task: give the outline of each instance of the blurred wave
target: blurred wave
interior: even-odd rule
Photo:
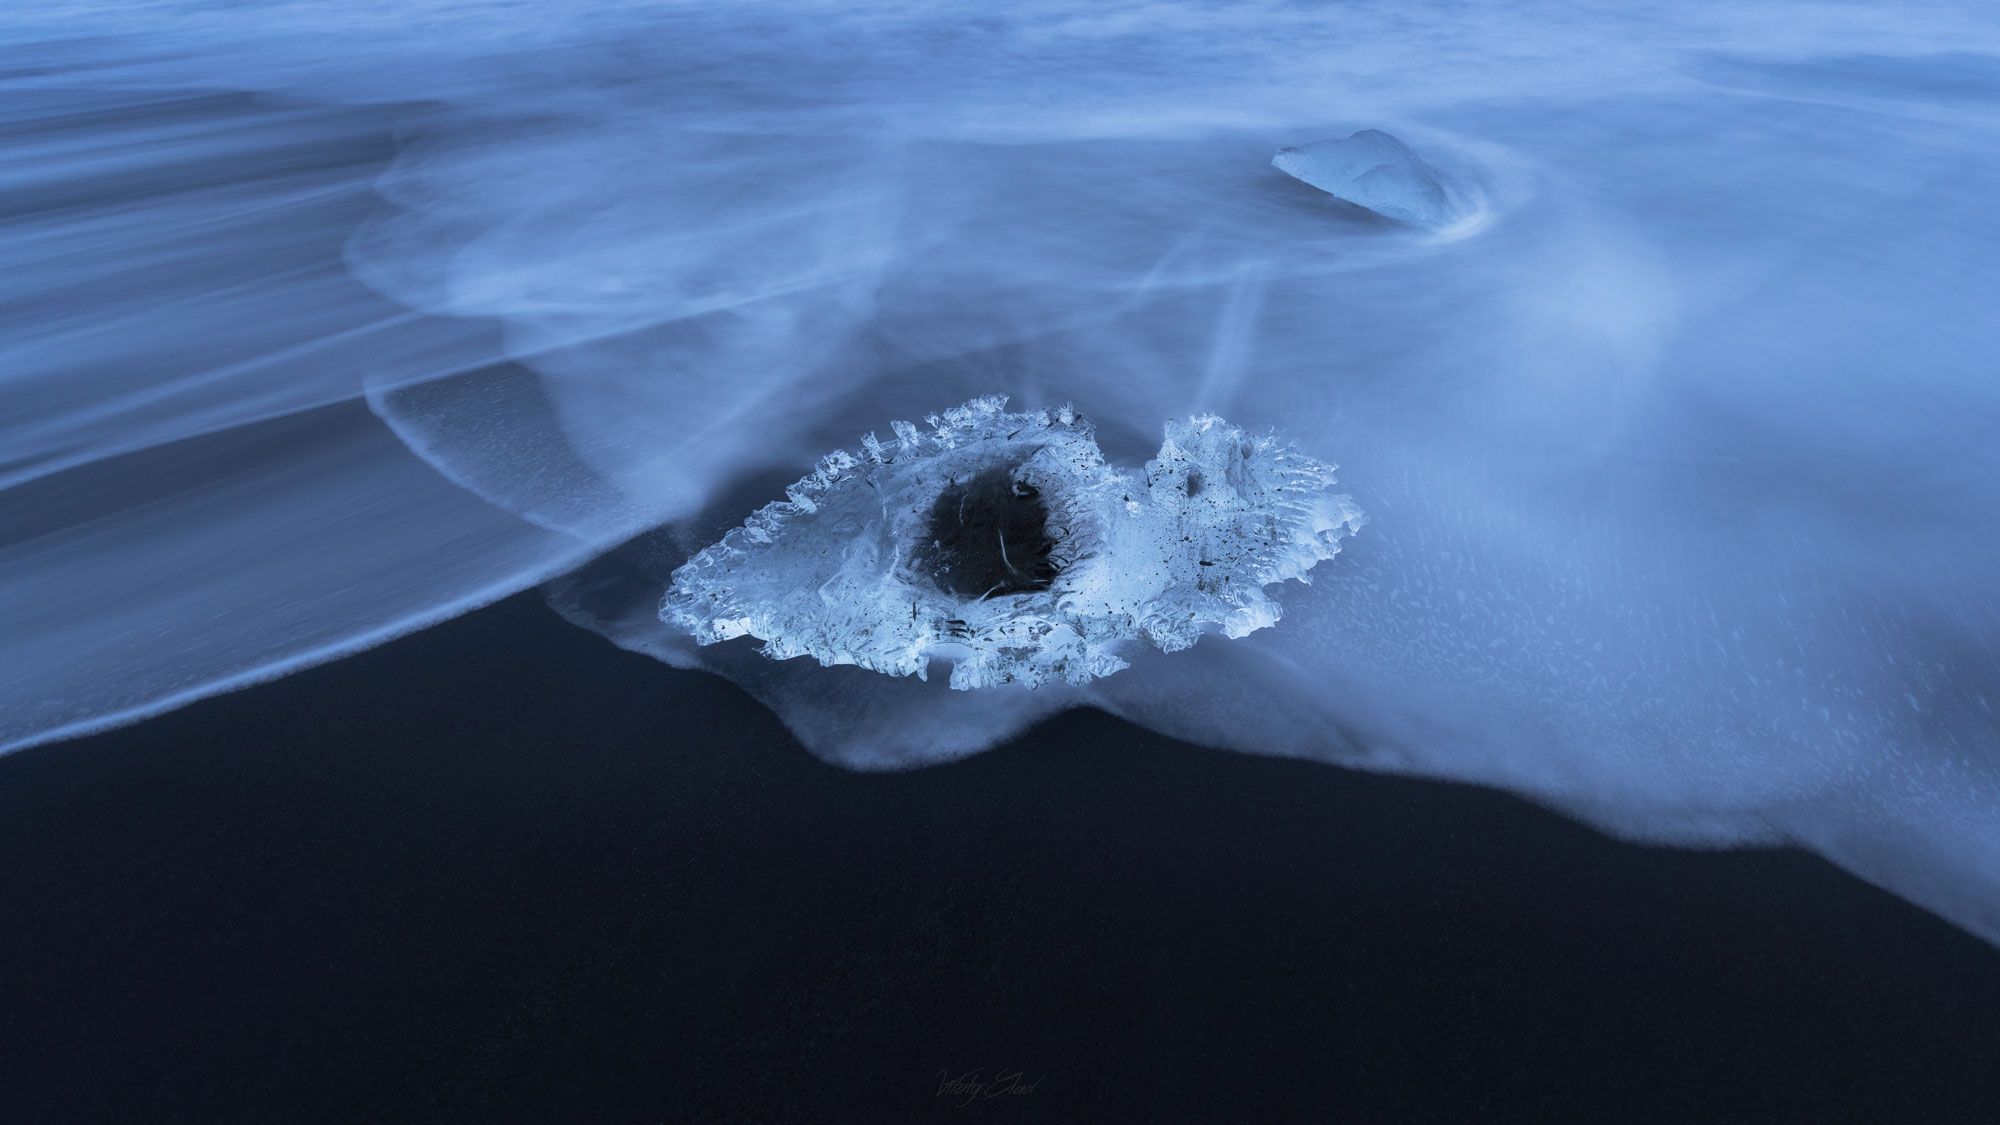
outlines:
[[[772,705],[813,752],[857,768],[898,768],[976,752],[1057,708],[1089,704],[1203,744],[1501,785],[1633,838],[1699,845],[1794,841],[2000,942],[2000,541],[1988,512],[2000,497],[1999,337],[2000,28],[1979,5],[1496,6],[1033,2],[996,17],[936,4],[388,2],[338,5],[111,0],[37,5],[0,35],[0,560],[0,744],[14,748],[114,723],[363,646],[550,578],[559,609],[627,646],[733,677]],[[1086,688],[970,692],[693,646],[654,616],[666,571],[828,451],[873,428],[996,391],[1027,407],[1074,401],[1117,457],[1143,456],[1166,418],[1213,409],[1333,460],[1372,524],[1272,631],[1159,657]],[[1487,201],[1482,223],[1439,238],[1349,208],[1269,167],[1277,148],[1381,127]]]

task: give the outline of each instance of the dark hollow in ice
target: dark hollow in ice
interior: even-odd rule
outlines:
[[[915,561],[944,591],[965,598],[996,597],[1048,589],[1058,570],[1050,555],[1055,545],[1047,530],[1048,511],[1038,491],[1007,468],[991,468],[964,482],[955,481],[941,492],[931,510],[927,541],[916,553]]]

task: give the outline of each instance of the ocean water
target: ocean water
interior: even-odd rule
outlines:
[[[2000,380],[1999,27],[1983,5],[1025,4],[991,17],[946,4],[32,3],[0,38],[0,743],[14,749],[118,724],[353,651],[542,583],[563,614],[632,648],[742,683],[814,753],[852,769],[900,769],[978,753],[1058,710],[1092,706],[1196,744],[1507,788],[1626,838],[1699,847],[1792,842],[2000,943]],[[1168,419],[1209,411],[1286,437],[1339,471],[1369,524],[1305,585],[1274,589],[1283,620],[1241,641],[1213,637],[1080,688],[973,690],[759,656],[746,641],[698,649],[656,615],[670,569],[859,434],[990,394],[1089,415],[1108,453],[1147,456]],[[1273,153],[1365,129],[1397,136],[1477,205],[1446,230],[1408,227],[1343,203],[1271,167]]]

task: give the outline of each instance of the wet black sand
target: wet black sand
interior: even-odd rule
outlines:
[[[474,1119],[694,1121],[1642,1119],[1979,1120],[2000,1103],[2000,952],[1802,853],[1701,854],[1631,847],[1499,793],[1193,749],[1095,714],[1070,714],[969,762],[907,775],[853,775],[810,759],[764,711],[725,682],[666,669],[562,623],[531,594],[378,650],[111,734],[0,758],[0,1121]],[[938,1091],[969,1071],[992,1097]]]

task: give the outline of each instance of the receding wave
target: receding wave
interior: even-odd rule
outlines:
[[[1090,705],[1210,746],[1501,785],[1630,837],[1700,846],[1794,841],[2000,942],[2000,445],[2000,318],[2000,154],[1991,84],[2000,31],[1980,5],[1906,7],[1879,15],[1823,6],[1650,7],[1032,3],[989,17],[944,4],[391,3],[241,6],[108,0],[38,6],[0,34],[0,385],[6,397],[0,465],[0,744],[19,747],[114,723],[349,651],[549,579],[559,609],[627,646],[736,679],[771,705],[812,752],[858,768],[899,768],[976,752],[1058,708]],[[748,640],[701,647],[657,613],[674,570],[858,433],[993,393],[1028,411],[1075,403],[1113,462],[1145,461],[1165,420],[1212,412],[1332,462],[1369,523],[1305,584],[1272,587],[1284,625],[1170,654],[1133,649],[1117,676],[978,692],[758,655]],[[1271,164],[1276,154],[1368,132],[1390,137],[1439,194],[1401,212],[1366,166],[1303,182]]]

